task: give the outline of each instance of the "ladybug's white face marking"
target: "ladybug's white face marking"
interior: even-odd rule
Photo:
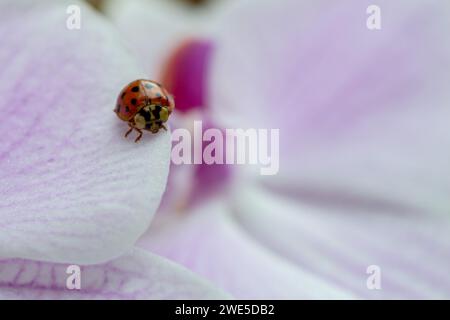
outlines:
[[[146,125],[146,121],[144,117],[138,113],[139,114],[136,114],[134,118],[135,126],[136,128],[140,129],[144,129]]]

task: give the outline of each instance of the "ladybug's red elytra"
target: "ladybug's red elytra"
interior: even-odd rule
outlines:
[[[146,130],[156,134],[161,128],[167,130],[164,124],[167,121],[175,106],[174,99],[161,84],[151,80],[140,79],[132,82],[125,87],[119,94],[114,111],[121,120],[127,121],[130,128],[125,134],[125,138],[135,129],[139,134],[135,140],[136,143],[140,140],[143,134],[142,130]]]

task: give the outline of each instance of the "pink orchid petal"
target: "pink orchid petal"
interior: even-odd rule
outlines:
[[[34,259],[42,261],[89,264],[102,262],[117,257],[132,247],[135,241],[147,228],[164,190],[170,161],[170,134],[162,132],[157,135],[146,134],[139,145],[122,137],[128,126],[119,120],[112,111],[119,91],[131,80],[144,76],[124,49],[111,26],[82,3],[59,1],[4,1],[0,4],[2,49],[0,56],[1,68],[0,108],[3,118],[0,129],[0,257]],[[81,30],[66,29],[66,9],[70,3],[81,6]]]
[[[0,260],[0,299],[225,299],[230,297],[187,270],[167,260],[138,249],[134,249],[129,253],[125,254],[119,258],[102,265],[80,266],[81,274],[80,281],[81,286],[80,290],[67,288],[66,281],[71,274],[66,272],[69,265],[57,264],[35,261],[17,259],[11,260]]]
[[[351,293],[338,286],[327,283],[312,273],[301,268],[268,250],[245,232],[230,213],[225,202],[215,200],[192,211],[187,215],[158,215],[149,230],[139,241],[137,245],[177,262],[209,280],[217,286],[230,293],[237,298],[246,299],[289,299],[334,298],[339,299],[352,297]]]
[[[249,187],[239,189],[233,202],[233,209],[237,223],[253,238],[269,249],[285,258],[292,263],[329,283],[349,291],[359,298],[372,299],[448,299],[450,295],[450,275],[448,271],[450,260],[448,253],[450,246],[450,222],[448,218],[432,217],[425,215],[400,215],[389,210],[378,210],[346,208],[335,209],[310,206],[282,197],[274,196],[273,191]],[[381,273],[381,290],[368,290],[366,283],[368,277],[367,268],[372,265],[380,266]]]
[[[261,128],[280,128],[280,173],[264,180],[268,183],[321,193],[338,193],[341,197],[366,198],[371,201],[390,202],[440,211],[449,208],[450,136],[448,121],[450,117],[450,45],[449,28],[450,4],[447,0],[417,1],[404,0],[394,1],[382,0],[376,2],[382,13],[382,30],[372,32],[366,28],[366,9],[373,1],[349,0],[345,4],[326,1],[256,1],[237,2],[224,12],[221,31],[217,38],[211,73],[211,106],[226,127]]]

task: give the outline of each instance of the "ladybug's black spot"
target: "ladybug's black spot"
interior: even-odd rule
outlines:
[[[137,103],[137,99],[136,98],[132,98],[134,99],[131,99],[131,103],[134,105],[138,104]]]
[[[145,109],[141,109],[139,113],[142,117],[143,116],[146,122],[150,122],[151,120],[151,116],[150,112],[146,111]]]
[[[126,106],[125,109],[126,113],[129,113],[130,111],[128,106]]]
[[[121,96],[121,99],[125,99],[124,98],[126,94],[126,92],[123,92]]]
[[[135,86],[130,90],[133,92],[139,92],[139,86]]]
[[[159,120],[160,118],[160,116],[161,106],[156,106],[152,111],[152,113],[154,117],[154,118]]]

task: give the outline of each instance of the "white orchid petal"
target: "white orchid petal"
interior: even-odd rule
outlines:
[[[220,291],[189,271],[165,259],[139,249],[135,249],[117,259],[101,265],[80,266],[80,290],[73,286],[76,282],[72,276],[79,275],[70,269],[67,273],[69,265],[17,259],[11,260],[0,260],[0,299],[225,299],[231,297]],[[67,281],[71,286],[67,288]]]
[[[0,131],[0,258],[22,258],[65,263],[99,263],[116,257],[132,247],[135,241],[147,228],[164,190],[170,161],[170,134],[161,132],[157,135],[145,135],[141,143],[137,144],[122,137],[128,126],[119,120],[113,112],[118,93],[127,82],[144,76],[120,44],[112,27],[88,7],[75,1],[44,1],[37,3],[33,1],[5,1],[0,4],[2,49],[0,55],[1,68],[0,109],[2,116]],[[70,3],[81,7],[81,30],[66,29],[67,8]]]

